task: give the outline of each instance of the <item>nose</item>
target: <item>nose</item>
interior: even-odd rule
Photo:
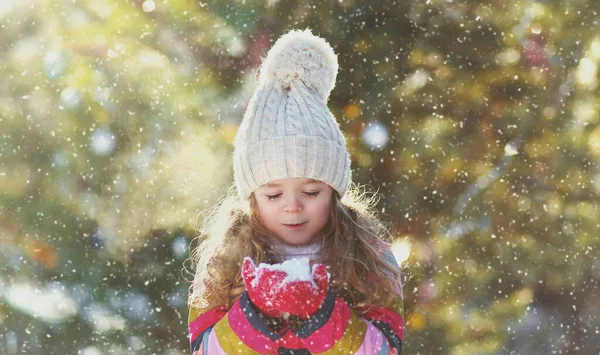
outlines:
[[[284,209],[285,212],[298,213],[302,211],[303,210],[303,206],[299,199],[295,196],[288,196]]]

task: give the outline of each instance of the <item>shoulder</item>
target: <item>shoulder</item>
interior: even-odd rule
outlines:
[[[401,272],[401,268],[395,257],[389,244],[382,240],[380,240],[380,245],[377,246],[379,252],[382,260],[386,262],[391,268],[394,271],[388,276],[395,279],[394,285],[395,287],[394,291],[402,297],[403,297],[402,287]]]
[[[383,259],[388,262],[392,265],[398,270],[400,270],[399,264],[398,263],[392,251],[390,246],[386,243],[385,245],[380,252],[382,256]]]
[[[374,245],[383,260],[388,263],[396,269],[400,270],[399,264],[397,262],[389,244],[380,238],[376,238],[374,241]]]

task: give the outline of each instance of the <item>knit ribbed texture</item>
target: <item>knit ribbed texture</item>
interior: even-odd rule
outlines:
[[[322,242],[318,241],[307,245],[297,246],[282,244],[276,249],[276,253],[281,257],[283,261],[302,258],[307,258],[312,261],[316,261],[319,257],[321,253],[321,243]]]
[[[248,106],[234,142],[234,177],[239,196],[249,198],[252,192],[262,185],[274,180],[293,177],[310,178],[322,181],[328,184],[342,196],[347,192],[350,181],[350,160],[344,137],[337,122],[327,106],[327,99],[330,91],[333,87],[337,70],[337,58],[328,44],[322,39],[313,35],[308,31],[293,31],[280,38],[269,52],[261,70],[259,84]],[[333,79],[328,83],[327,78]]]

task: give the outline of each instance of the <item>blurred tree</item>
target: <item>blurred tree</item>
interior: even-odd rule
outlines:
[[[231,184],[230,146],[254,85],[255,71],[272,42],[288,29],[308,27],[329,40],[339,55],[340,73],[329,104],[346,134],[353,161],[355,181],[380,190],[384,197],[379,206],[399,238],[393,249],[406,266],[407,354],[600,353],[600,320],[594,310],[600,305],[598,248],[600,176],[600,127],[598,117],[599,3],[591,0],[543,1],[306,1],[239,1],[231,2],[78,0],[74,1],[25,0],[0,2],[0,128],[0,353],[186,353],[186,300],[189,276],[180,272],[194,234],[196,213],[213,204]]]

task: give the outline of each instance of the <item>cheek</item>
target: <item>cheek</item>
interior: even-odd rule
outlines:
[[[275,220],[277,216],[276,211],[273,207],[267,206],[261,206],[258,208],[258,212],[261,219],[265,224],[269,224],[274,220]]]
[[[317,204],[317,206],[316,204],[312,210],[313,212],[313,216],[320,220],[326,221],[329,219],[330,209],[329,201],[322,201]]]

